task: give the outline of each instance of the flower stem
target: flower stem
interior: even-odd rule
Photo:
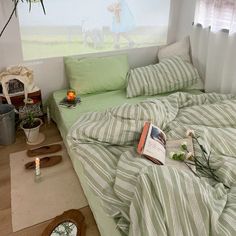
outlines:
[[[15,0],[17,1],[14,1],[14,7],[6,23],[0,33],[0,37],[1,37],[6,28],[10,22],[14,14],[15,12],[16,14],[16,9],[19,2],[19,0]]]

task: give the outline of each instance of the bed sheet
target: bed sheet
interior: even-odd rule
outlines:
[[[117,106],[125,103],[134,104],[141,101],[146,99],[169,95],[172,93],[167,93],[159,95],[153,96],[140,96],[132,98],[126,98],[125,90],[119,90],[101,93],[94,94],[90,94],[82,95],[81,98],[82,102],[74,108],[69,108],[63,107],[58,105],[60,101],[64,98],[66,94],[66,90],[60,90],[53,93],[53,94],[49,100],[50,114],[52,118],[57,124],[59,128],[62,133],[62,137],[66,135],[69,129],[78,118],[83,114],[87,112],[96,111],[101,111],[111,107]],[[189,93],[194,94],[198,94],[203,93],[199,90],[190,90]]]
[[[108,217],[102,207],[100,199],[93,194],[87,183],[84,173],[84,169],[82,164],[79,160],[76,153],[68,148],[68,144],[66,140],[66,136],[70,128],[79,117],[83,114],[87,112],[96,111],[101,111],[106,109],[112,107],[120,105],[124,103],[134,104],[146,99],[151,98],[169,95],[171,93],[154,96],[142,96],[134,98],[128,99],[126,97],[125,90],[120,90],[102,93],[94,94],[90,94],[81,96],[82,103],[74,109],[69,109],[58,105],[61,100],[65,97],[66,90],[61,90],[53,93],[52,97],[49,99],[48,103],[50,110],[50,114],[53,120],[56,122],[68,151],[68,152],[73,164],[73,166],[80,180],[83,189],[93,213],[99,229],[101,235],[106,236],[119,236],[123,234],[118,230],[114,220],[110,217]],[[198,94],[203,93],[199,90],[193,90],[189,91],[192,94]]]
[[[168,236],[183,235],[207,235],[223,236],[236,235],[235,223],[236,219],[236,171],[235,167],[236,119],[236,100],[234,95],[230,95],[211,93],[207,94],[193,95],[186,93],[176,93],[166,97],[143,101],[137,104],[126,104],[103,111],[87,113],[80,117],[70,130],[67,137],[70,148],[77,152],[78,158],[82,162],[87,182],[93,191],[102,201],[104,209],[110,217],[113,217],[119,229],[126,235],[132,236],[143,235],[164,235]],[[168,140],[185,139],[187,130],[194,130],[198,142],[193,138],[194,154],[197,160],[204,165],[211,166],[208,170],[197,168],[200,179],[189,170],[167,165],[162,166],[154,164],[137,153],[136,149],[143,127],[144,121],[149,121],[163,130]],[[214,178],[205,178],[214,173]]]

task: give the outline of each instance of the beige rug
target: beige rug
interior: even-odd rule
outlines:
[[[13,232],[20,230],[53,218],[67,210],[73,208],[78,209],[87,206],[88,204],[83,192],[77,176],[73,168],[65,148],[63,144],[63,150],[55,154],[61,154],[63,157],[62,162],[54,166],[41,169],[41,182],[35,182],[34,175],[34,170],[27,170],[24,168],[24,164],[35,159],[27,157],[26,150],[19,152],[10,154],[11,182],[11,198],[12,222]]]

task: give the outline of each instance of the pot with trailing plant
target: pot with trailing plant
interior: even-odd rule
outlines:
[[[43,123],[41,119],[39,118],[35,118],[33,113],[32,112],[28,112],[26,116],[22,121],[20,125],[20,128],[23,129],[26,136],[27,142],[29,144],[36,144],[40,142],[40,131],[39,133],[40,127]]]
[[[2,29],[0,29],[0,39],[6,29],[8,25],[11,21],[11,20],[14,15],[17,16],[16,11],[17,13],[17,7],[19,3],[24,3],[24,2],[28,4],[29,6],[29,11],[31,10],[32,4],[35,4],[39,2],[41,5],[42,9],[45,15],[46,13],[46,11],[44,5],[44,0],[12,0],[13,6],[13,7],[8,19],[7,20]]]

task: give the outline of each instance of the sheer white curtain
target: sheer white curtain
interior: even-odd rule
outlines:
[[[193,30],[191,34],[191,41],[193,62],[200,72],[201,76],[205,79],[205,91],[210,92],[232,93],[236,94],[236,26],[235,28],[236,18],[236,0],[198,0],[196,7],[195,24],[198,23],[198,25],[193,27]],[[219,19],[214,18],[217,15],[223,17]],[[222,30],[220,29],[226,29],[229,31]],[[228,9],[230,5],[232,8]],[[199,26],[200,23],[203,26]]]
[[[236,31],[236,0],[197,0],[196,3],[195,18],[195,22],[200,24],[204,27],[208,27],[210,26],[212,31],[216,32],[222,29],[227,29],[231,33],[235,33]]]

